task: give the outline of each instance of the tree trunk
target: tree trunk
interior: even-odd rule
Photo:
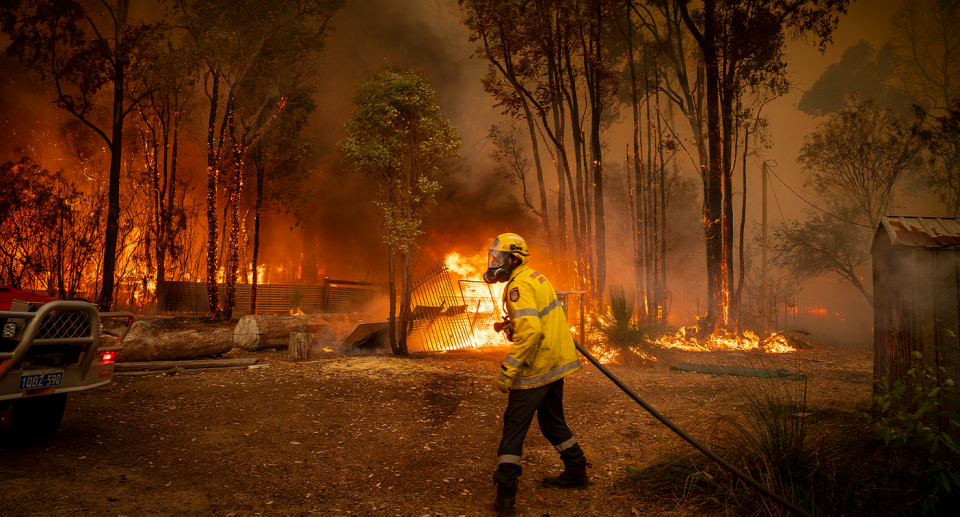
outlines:
[[[258,267],[261,223],[263,194],[265,170],[265,166],[261,148],[259,156],[255,159],[256,177],[256,196],[255,205],[254,238],[251,267],[252,271],[251,296],[251,314],[257,314],[257,288],[259,280],[258,275]]]
[[[634,295],[638,321],[645,319],[647,315],[645,293],[645,270],[643,260],[643,243],[641,237],[641,224],[640,209],[642,182],[642,166],[640,136],[639,97],[634,43],[633,39],[635,35],[632,17],[627,20],[629,29],[626,36],[626,41],[631,84],[631,102],[633,126],[633,167],[635,176],[636,194],[636,203],[632,191],[630,198],[630,216],[633,234],[635,281]],[[630,164],[628,159],[628,189],[630,184]]]
[[[590,290],[589,243],[586,224],[587,219],[586,212],[584,186],[584,161],[585,147],[582,129],[579,118],[580,114],[576,78],[572,66],[569,45],[564,45],[564,61],[568,87],[565,91],[565,97],[567,102],[573,138],[576,169],[576,199],[579,223],[579,237],[577,255],[579,263],[578,286],[583,289]]]
[[[593,105],[591,106],[592,142],[594,166],[594,197],[595,201],[596,225],[597,278],[596,285],[597,299],[601,301],[605,286],[606,276],[605,218],[603,192],[603,163],[600,137],[601,115],[603,107],[603,91],[602,84],[603,78],[600,68],[603,58],[602,31],[602,19],[604,11],[601,2],[595,2],[594,9],[596,27],[594,48],[595,52],[593,70],[594,78]]]
[[[220,78],[218,70],[211,68],[212,84],[211,103],[207,131],[207,181],[206,204],[207,226],[207,289],[209,310],[212,319],[218,320],[222,319],[217,282],[218,263],[217,258],[217,194],[219,178],[219,154],[215,147],[217,109],[219,92],[219,82]]]
[[[542,164],[540,159],[538,138],[536,133],[534,120],[527,101],[525,97],[521,95],[520,98],[524,111],[525,118],[527,122],[537,174],[538,187],[540,200],[540,209],[543,215],[544,231],[550,253],[554,253],[554,237],[551,231],[549,220],[549,212]]]
[[[731,302],[731,316],[735,314],[738,334],[742,334],[741,319],[741,301],[744,282],[745,267],[744,252],[744,233],[746,216],[747,196],[747,160],[750,131],[748,125],[745,131],[744,146],[742,162],[742,194],[741,217],[739,237],[739,278],[737,288]]]
[[[166,281],[166,260],[168,251],[173,247],[176,239],[173,222],[173,208],[176,202],[178,171],[179,132],[180,112],[175,106],[173,115],[172,140],[170,152],[170,173],[167,183],[167,201],[162,219],[162,224],[164,228],[162,250],[158,257],[157,264],[157,282]]]
[[[652,205],[653,187],[653,171],[655,170],[653,136],[653,125],[650,104],[650,92],[648,58],[646,42],[644,41],[643,47],[644,57],[644,89],[646,140],[646,162],[641,170],[643,182],[641,213],[643,224],[642,232],[643,236],[644,293],[645,305],[648,317],[656,318],[655,281],[654,273],[655,267],[655,249],[656,239],[651,222],[653,215]]]
[[[236,282],[239,266],[239,236],[241,223],[239,218],[241,195],[243,188],[244,160],[246,152],[246,145],[247,129],[244,130],[238,142],[235,133],[235,106],[228,115],[230,119],[231,147],[233,152],[234,170],[234,176],[230,192],[231,201],[230,220],[230,229],[228,241],[228,258],[225,276],[226,290],[226,299],[223,310],[223,318],[228,321],[231,319],[236,300]]]
[[[704,12],[706,29],[704,36],[708,46],[706,53],[706,72],[709,158],[710,158],[705,227],[707,254],[707,263],[709,299],[707,325],[703,332],[713,332],[715,326],[725,325],[725,299],[724,295],[725,281],[723,268],[722,211],[723,195],[722,191],[723,173],[719,100],[719,80],[720,72],[715,44],[716,0],[706,0]]]
[[[725,311],[723,291],[724,285],[722,266],[723,256],[721,227],[722,211],[722,185],[723,175],[720,128],[719,97],[719,69],[717,52],[715,44],[716,0],[705,0],[704,13],[705,34],[701,35],[689,15],[685,1],[678,4],[684,21],[690,31],[694,35],[705,55],[708,140],[708,150],[709,156],[708,173],[704,177],[704,217],[703,221],[706,245],[706,265],[708,280],[708,309],[700,337],[705,337],[713,332],[718,325],[725,324],[724,315]]]
[[[733,192],[732,188],[733,158],[732,154],[735,150],[734,144],[736,140],[733,129],[733,94],[726,88],[720,99],[722,127],[722,160],[723,168],[722,179],[723,183],[722,194],[722,241],[723,255],[721,268],[723,285],[723,293],[725,312],[724,322],[729,324],[730,318],[730,310],[735,309],[731,305],[734,275],[733,268],[733,215],[732,198]]]
[[[397,306],[396,275],[396,262],[395,248],[391,243],[388,247],[389,305],[389,313],[388,317],[389,325],[389,335],[391,350],[394,355],[401,355],[397,337],[397,320],[396,322]]]
[[[120,210],[120,183],[124,110],[123,106],[124,92],[124,75],[126,64],[126,53],[122,35],[125,28],[129,4],[129,0],[120,0],[117,6],[117,17],[115,27],[113,94],[112,135],[110,144],[111,154],[111,161],[108,192],[108,208],[105,235],[101,290],[98,304],[100,312],[110,312],[113,306],[115,285],[116,257],[118,243]]]
[[[412,323],[411,316],[412,274],[413,266],[412,259],[413,251],[409,248],[402,254],[402,273],[401,292],[400,315],[400,331],[398,347],[400,352],[399,355],[404,356],[409,355],[407,343],[407,338],[411,330]]]

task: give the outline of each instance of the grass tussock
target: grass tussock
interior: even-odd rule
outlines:
[[[593,322],[592,327],[601,338],[601,342],[593,344],[595,355],[611,359],[619,364],[631,366],[648,366],[662,361],[668,353],[659,347],[652,345],[653,340],[669,331],[664,324],[647,320],[635,320],[635,300],[628,295],[622,285],[614,285],[609,288],[608,303],[603,314]]]

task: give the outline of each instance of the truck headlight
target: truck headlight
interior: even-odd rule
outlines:
[[[3,325],[2,336],[3,338],[12,339],[16,335],[17,327],[17,323],[6,323]]]

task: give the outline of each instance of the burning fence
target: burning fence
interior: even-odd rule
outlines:
[[[413,323],[409,344],[410,350],[441,351],[457,349],[508,346],[504,336],[493,330],[493,324],[503,318],[500,303],[503,285],[491,286],[480,280],[485,264],[484,256],[464,257],[457,253],[449,253],[443,263],[430,269],[415,281],[412,293],[412,311]]]

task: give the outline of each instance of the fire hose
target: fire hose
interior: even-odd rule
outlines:
[[[772,500],[795,515],[803,517],[811,517],[807,512],[789,502],[729,463],[689,435],[643,400],[587,351],[574,339],[577,350],[623,391],[649,413],[700,452],[715,462],[724,469],[755,489],[764,496]]]

